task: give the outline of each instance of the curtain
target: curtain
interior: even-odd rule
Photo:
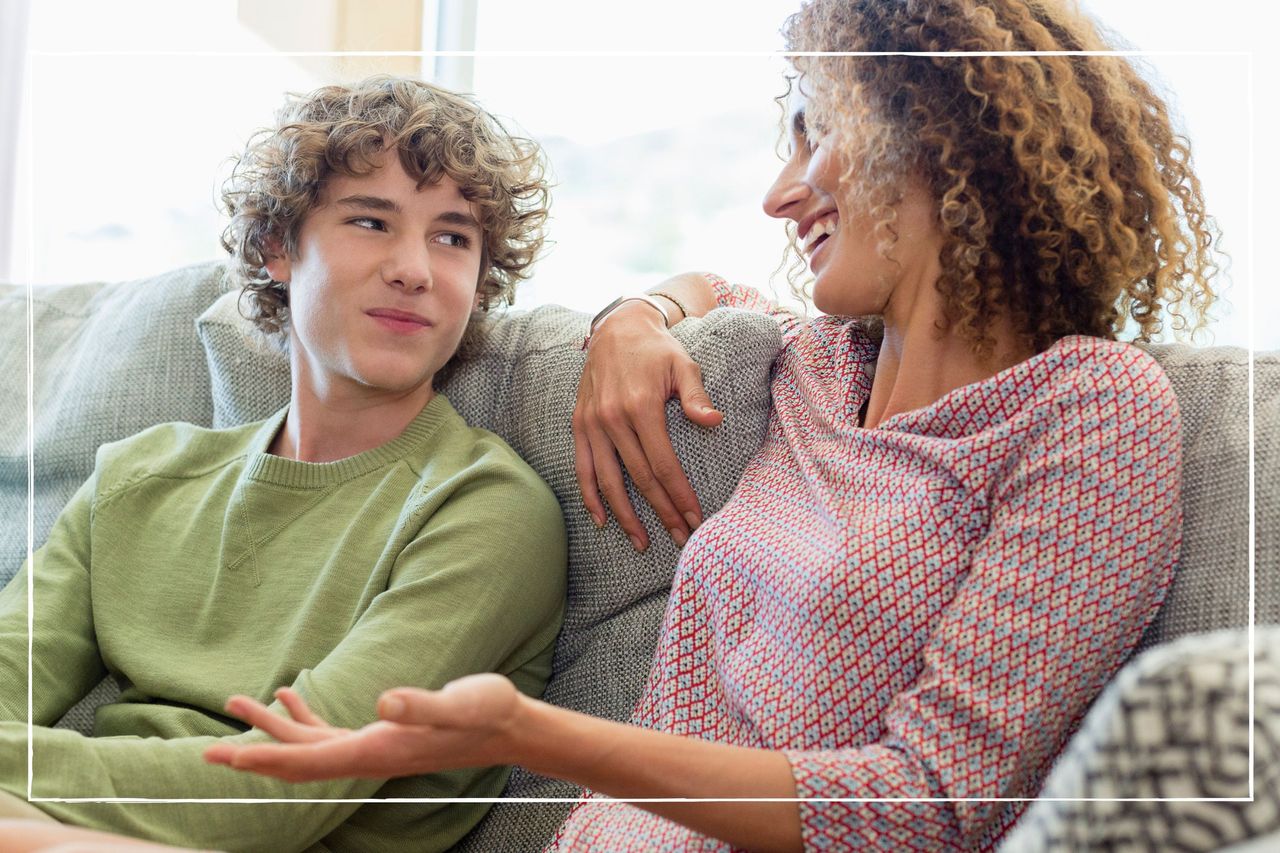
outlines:
[[[0,280],[17,280],[16,272],[12,267],[14,256],[14,231],[17,179],[17,159],[19,144],[19,134],[23,132],[21,119],[24,92],[29,0],[0,0]]]

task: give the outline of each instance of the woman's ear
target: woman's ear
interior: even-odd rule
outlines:
[[[272,236],[266,242],[266,260],[265,267],[274,282],[289,283],[291,275],[291,260],[284,248],[279,238]]]

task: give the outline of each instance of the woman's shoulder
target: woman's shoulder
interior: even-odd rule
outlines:
[[[786,349],[811,366],[825,367],[832,363],[859,366],[874,363],[878,356],[882,336],[880,324],[875,319],[832,315],[819,315],[805,320],[801,329],[788,342]]]
[[[1048,349],[1025,363],[1027,380],[1033,385],[1032,397],[1053,414],[1063,429],[1089,431],[1100,429],[1117,434],[1149,434],[1171,438],[1180,431],[1180,414],[1172,385],[1159,363],[1150,353],[1133,344],[1089,336],[1075,335],[1061,339]]]
[[[1074,393],[1105,399],[1113,396],[1130,400],[1144,399],[1173,401],[1172,385],[1158,361],[1147,351],[1134,344],[1085,335],[1072,335],[1060,339],[1049,349],[1032,359],[1039,362],[1045,378],[1062,393]]]

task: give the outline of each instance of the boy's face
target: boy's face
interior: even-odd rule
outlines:
[[[397,397],[418,392],[429,396],[432,377],[454,354],[476,304],[483,235],[475,209],[464,199],[457,184],[447,176],[419,191],[393,152],[383,152],[374,171],[359,178],[336,174],[330,178],[317,206],[306,216],[299,232],[296,257],[274,257],[266,266],[275,280],[288,282],[290,311],[289,331],[296,382],[303,381],[319,396]]]

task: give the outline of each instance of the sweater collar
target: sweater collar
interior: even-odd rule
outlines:
[[[444,395],[436,393],[420,412],[397,437],[382,445],[344,459],[322,463],[299,461],[269,454],[267,448],[282,426],[289,409],[287,405],[265,421],[255,435],[251,444],[245,476],[250,479],[292,488],[323,488],[346,482],[399,461],[413,454],[414,450],[429,441],[437,429],[454,410]]]

